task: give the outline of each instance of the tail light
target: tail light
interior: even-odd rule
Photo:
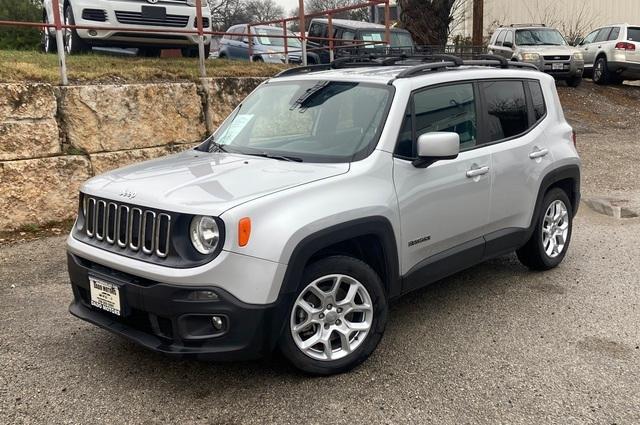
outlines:
[[[634,51],[637,49],[636,48],[635,44],[627,42],[618,42],[615,47],[615,49],[629,51]]]
[[[578,148],[577,147],[577,135],[575,131],[576,130],[572,130],[572,141],[574,145],[574,147]]]

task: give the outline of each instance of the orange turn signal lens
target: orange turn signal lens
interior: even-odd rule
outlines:
[[[240,247],[245,247],[248,243],[250,238],[251,228],[251,221],[249,217],[245,217],[240,219],[238,227],[238,243]]]

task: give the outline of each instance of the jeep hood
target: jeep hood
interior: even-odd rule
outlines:
[[[345,173],[349,170],[349,164],[300,163],[229,153],[207,153],[193,150],[155,160],[145,162],[112,171],[90,179],[81,188],[82,192],[107,199],[164,210],[196,214],[219,215],[231,208],[245,202],[282,190]]]

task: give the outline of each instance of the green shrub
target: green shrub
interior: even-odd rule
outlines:
[[[0,0],[0,20],[7,20],[29,22],[42,22],[42,3],[38,0]],[[9,49],[32,50],[38,48],[40,37],[40,30],[36,28],[14,27],[0,26],[0,49]]]

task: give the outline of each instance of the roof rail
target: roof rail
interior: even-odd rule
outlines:
[[[546,24],[542,23],[513,23],[509,25],[513,28],[526,27],[546,27]]]
[[[353,56],[336,59],[329,64],[313,65],[291,68],[280,72],[274,78],[334,69],[364,67],[371,66],[386,66],[399,65],[408,67],[396,75],[397,79],[414,77],[428,71],[444,70],[448,68],[457,68],[461,66],[481,66],[507,68],[522,68],[538,70],[535,65],[521,62],[510,61],[501,56],[490,54],[477,55],[477,59],[465,60],[457,56],[445,54],[428,54],[421,55],[379,56],[375,55]]]
[[[416,76],[426,71],[440,70],[448,68],[454,68],[460,66],[453,62],[435,62],[421,65],[413,66],[399,73],[396,77],[396,79],[408,78]]]
[[[312,65],[295,67],[284,70],[275,75],[274,78],[300,74],[304,74],[317,71],[330,70],[331,68],[331,64],[322,64],[318,65]]]

